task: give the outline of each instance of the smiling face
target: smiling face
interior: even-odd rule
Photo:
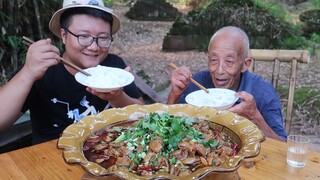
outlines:
[[[230,30],[226,30],[220,32],[213,37],[210,42],[208,50],[209,52],[208,67],[212,77],[213,83],[216,88],[224,88],[231,89],[236,91],[238,88],[240,83],[241,73],[247,69],[247,63],[245,63],[247,60],[243,50],[245,44],[243,39],[239,33],[233,33],[235,32]]]
[[[99,47],[95,41],[89,46],[83,46],[78,43],[78,39],[73,34],[69,33],[63,29],[61,29],[61,33],[62,41],[65,46],[65,52],[63,57],[69,61],[77,65],[82,68],[87,68],[91,67],[96,66],[105,59],[108,54],[109,48],[103,48]],[[111,27],[109,23],[99,18],[94,17],[89,15],[83,15],[77,14],[79,15],[73,15],[70,22],[71,22],[69,27],[67,27],[68,30],[76,35],[89,35],[96,38],[99,37],[111,37]]]

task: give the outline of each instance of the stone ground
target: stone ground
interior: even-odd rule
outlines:
[[[137,21],[128,19],[123,15],[129,10],[129,6],[115,5],[113,8],[115,12],[121,19],[121,30],[114,36],[115,40],[111,48],[111,52],[117,54],[123,58],[133,71],[137,73],[145,79],[149,85],[165,97],[167,96],[170,74],[169,63],[174,63],[178,66],[184,65],[190,67],[193,72],[206,68],[207,60],[206,53],[195,51],[167,52],[162,51],[162,42],[164,37],[171,27],[174,22],[144,21]],[[301,87],[320,90],[320,78],[319,57],[312,57],[312,58],[309,64],[303,64],[299,65],[297,81],[296,87]],[[303,119],[303,116],[298,116],[297,120],[291,126],[290,134],[305,134],[312,139],[311,148],[320,152],[320,128],[319,119],[313,120],[314,121]],[[270,80],[269,74],[272,70],[271,66],[262,62],[257,63],[255,72]],[[280,75],[279,85],[287,85],[290,70],[289,66],[284,64],[282,67],[282,72]],[[299,115],[299,111],[294,113]]]

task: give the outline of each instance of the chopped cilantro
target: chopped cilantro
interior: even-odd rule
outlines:
[[[118,143],[119,143],[128,139],[131,135],[129,132],[124,132],[113,142]]]
[[[193,129],[192,125],[196,118],[191,117],[175,116],[170,114],[166,112],[161,114],[153,112],[143,118],[137,125],[137,126],[118,137],[114,142],[119,142],[126,141],[131,150],[133,145],[136,147],[141,144],[144,152],[139,152],[138,156],[133,154],[137,152],[135,151],[129,155],[131,160],[138,164],[144,157],[147,152],[149,143],[159,137],[162,139],[162,145],[164,150],[161,152],[161,156],[168,158],[170,153],[178,149],[178,143],[182,141],[184,138],[188,137],[202,143],[207,144],[208,147],[214,145],[214,142],[204,142],[203,134]],[[175,158],[170,159],[170,163],[177,162]],[[142,143],[137,143],[138,138]],[[153,163],[156,164],[155,160]]]
[[[171,165],[176,163],[177,161],[176,157],[171,158],[169,160],[169,164]]]
[[[139,157],[143,159],[146,155],[146,154],[147,153],[143,152],[137,155],[139,156]]]
[[[209,140],[205,142],[206,141],[201,142],[201,144],[202,144],[206,147],[214,148],[218,145],[218,141],[210,139],[211,140]]]

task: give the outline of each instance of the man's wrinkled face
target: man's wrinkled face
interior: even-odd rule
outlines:
[[[244,59],[241,59],[241,55],[239,53],[241,49],[242,42],[240,38],[227,33],[221,33],[213,40],[209,46],[209,54],[208,67],[212,77],[213,83],[216,88],[224,88],[231,89],[236,91],[238,89],[240,82],[240,77],[243,70]]]

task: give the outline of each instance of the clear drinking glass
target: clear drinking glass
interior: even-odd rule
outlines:
[[[287,163],[292,166],[295,167],[304,167],[306,164],[307,155],[308,149],[308,145],[310,141],[310,139],[304,136],[300,135],[289,135],[287,138],[288,147],[287,154]]]

